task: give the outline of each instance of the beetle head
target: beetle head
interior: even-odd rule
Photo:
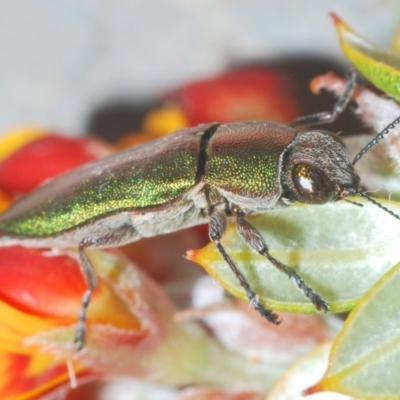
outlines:
[[[321,129],[298,134],[292,143],[286,150],[283,158],[282,171],[282,184],[284,191],[284,196],[290,200],[313,204],[323,204],[331,201],[335,201],[360,192],[360,179],[354,170],[346,148],[343,141],[335,134]]]

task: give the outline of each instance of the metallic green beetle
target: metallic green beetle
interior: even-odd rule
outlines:
[[[93,291],[97,283],[96,274],[85,250],[90,247],[115,247],[146,237],[172,232],[187,227],[208,222],[210,237],[239,280],[256,310],[271,323],[279,324],[278,316],[262,306],[254,292],[220,242],[225,230],[227,217],[235,218],[239,235],[251,249],[263,255],[274,265],[292,278],[318,310],[328,311],[328,304],[306,284],[294,270],[271,256],[263,239],[245,218],[247,214],[263,212],[298,201],[314,204],[321,204],[342,199],[349,195],[358,194],[365,197],[360,191],[360,180],[354,171],[346,149],[341,140],[333,133],[315,130],[300,133],[291,126],[259,121],[224,124],[207,124],[178,131],[171,135],[112,155],[106,158],[89,163],[48,182],[19,200],[0,216],[0,246],[21,245],[28,247],[78,248],[81,267],[89,288],[84,295],[76,339],[78,348],[82,348],[84,342],[86,311]],[[326,122],[336,118],[350,98],[356,80],[353,76],[348,82],[346,93],[338,100],[332,113],[322,113],[296,120],[292,125]]]

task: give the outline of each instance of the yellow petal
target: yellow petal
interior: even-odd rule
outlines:
[[[157,136],[162,136],[170,133],[178,129],[186,127],[190,124],[182,110],[178,106],[170,105],[171,106],[166,106],[160,109],[150,111],[146,116],[143,123],[143,129]]]
[[[26,144],[36,139],[44,136],[49,132],[44,129],[39,127],[26,127],[4,132],[0,136],[0,161],[4,159],[21,147]]]

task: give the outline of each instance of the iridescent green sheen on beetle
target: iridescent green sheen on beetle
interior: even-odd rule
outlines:
[[[336,103],[332,113],[321,113],[298,119],[289,126],[263,121],[242,122],[226,124],[207,124],[178,131],[171,135],[124,151],[82,166],[46,183],[15,203],[0,216],[0,246],[20,245],[30,247],[77,248],[83,273],[88,284],[88,289],[83,297],[76,337],[78,349],[82,348],[84,343],[86,312],[93,291],[97,284],[96,274],[85,249],[92,247],[116,247],[142,238],[166,233],[209,222],[209,236],[241,284],[254,308],[271,323],[279,324],[278,316],[264,307],[253,290],[221,243],[228,217],[234,218],[241,238],[251,249],[267,258],[273,265],[293,279],[318,310],[328,311],[328,304],[289,266],[272,257],[264,240],[254,227],[247,221],[246,216],[290,205],[294,201],[317,204],[341,200],[350,195],[361,195],[399,218],[361,192],[359,178],[355,173],[347,151],[341,140],[332,132],[313,130],[301,133],[295,130],[294,126],[324,123],[334,120],[348,103],[355,84],[355,77],[352,73],[344,94]],[[381,132],[356,158],[355,162],[389,130]]]
[[[140,145],[133,151],[129,149],[119,153],[117,157],[113,156],[87,164],[82,168],[67,174],[61,179],[54,179],[46,185],[46,192],[51,194],[44,199],[39,189],[28,196],[29,204],[24,200],[16,203],[9,212],[10,218],[0,218],[0,231],[9,235],[17,235],[25,237],[46,237],[59,234],[112,214],[118,211],[146,209],[167,203],[172,199],[176,199],[195,184],[195,174],[197,162],[198,138],[187,148],[182,149],[176,148],[177,142],[181,144],[184,139],[178,135],[173,141],[169,140],[168,149],[165,145],[166,140],[162,139],[151,149],[143,150]],[[58,197],[56,193],[63,193]]]

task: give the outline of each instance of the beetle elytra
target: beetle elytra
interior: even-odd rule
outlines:
[[[86,311],[97,282],[96,274],[85,249],[92,247],[104,248],[119,246],[142,238],[161,234],[208,222],[210,238],[235,274],[255,309],[270,322],[279,324],[278,316],[264,307],[221,243],[228,217],[234,218],[241,237],[250,248],[264,256],[277,268],[293,279],[318,310],[328,311],[328,305],[293,269],[271,256],[266,243],[257,231],[246,219],[246,215],[265,212],[296,201],[318,204],[344,199],[350,195],[359,195],[367,198],[397,218],[394,214],[362,193],[360,183],[346,149],[340,138],[333,133],[314,129],[303,133],[294,130],[295,126],[333,121],[347,105],[355,85],[355,74],[351,73],[345,93],[337,101],[332,112],[321,113],[301,118],[288,125],[262,121],[243,122],[224,124],[213,123],[180,130],[169,136],[152,141],[86,164],[46,183],[16,202],[0,216],[0,246],[22,245],[28,247],[77,248],[81,267],[88,286],[82,300],[82,309],[76,335],[77,347],[82,348],[84,343]],[[383,131],[363,152],[367,150],[387,132]]]

